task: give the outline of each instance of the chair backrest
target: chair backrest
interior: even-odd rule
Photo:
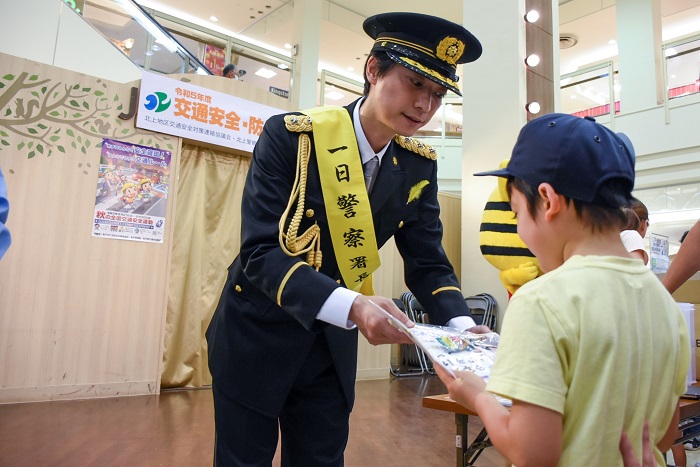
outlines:
[[[492,330],[495,330],[497,325],[497,312],[496,314],[497,304],[494,298],[489,294],[484,293],[473,296],[467,297],[464,299],[471,310],[473,318],[477,324],[484,324]]]
[[[470,309],[474,320],[478,324],[483,324],[495,331],[497,324],[497,304],[494,298],[490,294],[483,293],[465,298],[466,303]],[[397,305],[412,321],[427,324],[429,323],[429,315],[411,292],[404,292],[399,299],[393,299]]]

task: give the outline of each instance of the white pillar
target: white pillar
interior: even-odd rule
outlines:
[[[495,177],[474,177],[473,173],[497,168],[501,160],[509,158],[519,131],[526,122],[526,72],[523,61],[525,57],[525,0],[463,0],[463,25],[479,39],[483,47],[483,54],[477,61],[463,65],[463,129],[462,196],[462,264],[461,279],[464,294],[490,293],[497,299],[501,315],[507,306],[507,292],[499,278],[499,271],[484,259],[479,248],[479,228],[485,204],[490,193],[498,185]]]
[[[663,82],[661,48],[661,21],[659,0],[617,0],[616,6],[619,80],[621,88],[620,92],[621,112],[625,114],[655,107],[662,103]]]
[[[293,109],[300,110],[317,106],[317,92],[318,66],[320,55],[322,0],[295,0],[293,17],[294,31],[294,45],[296,49],[296,63],[293,78],[293,86],[294,92],[292,98]]]

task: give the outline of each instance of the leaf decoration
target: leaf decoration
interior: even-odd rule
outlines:
[[[412,186],[409,191],[407,205],[413,201],[417,200],[420,196],[423,190],[430,182],[427,180],[423,180]]]

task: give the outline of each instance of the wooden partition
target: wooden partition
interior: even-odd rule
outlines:
[[[158,393],[159,369],[165,306],[172,211],[176,187],[180,139],[136,129],[133,120],[121,120],[118,115],[129,110],[131,88],[139,83],[120,84],[6,55],[0,55],[0,166],[7,182],[10,207],[8,224],[13,242],[0,264],[0,402],[14,402]],[[102,139],[107,138],[172,150],[164,243],[149,243],[92,237]]]

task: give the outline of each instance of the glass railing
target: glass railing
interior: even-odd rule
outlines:
[[[221,76],[224,67],[228,64],[233,64],[237,69],[236,78],[248,84],[287,99],[292,99],[292,79],[295,63],[294,59],[289,56],[236,38],[222,32],[213,30],[170,15],[156,10],[145,9],[166,29],[183,44],[216,75]]]
[[[663,48],[665,61],[666,83],[666,87],[668,90],[668,99],[675,99],[700,92],[700,78],[699,74],[700,68],[700,36],[696,35],[689,38],[668,43]]]
[[[596,116],[609,115],[613,118],[615,114],[620,113],[619,91],[620,87],[617,77],[617,71],[613,71],[612,61],[561,76],[561,112],[582,116]],[[666,92],[665,104],[667,109],[670,101],[700,93],[700,35],[695,35],[679,40],[667,43],[663,47],[665,88]],[[611,95],[614,96],[614,105],[611,109]]]
[[[147,11],[131,0],[83,0],[80,4],[73,0],[63,0],[79,13],[97,30],[142,69],[165,74],[185,73],[214,74],[175,37],[158,23]]]
[[[560,76],[561,88],[560,92],[561,112],[579,116],[590,116],[597,117],[609,114],[611,119],[620,111],[619,92],[619,86],[616,72],[614,72],[612,62],[607,62],[600,65],[590,67]],[[614,105],[611,109],[611,95]]]
[[[672,211],[695,210],[700,209],[700,183],[692,183],[666,187],[650,188],[635,191],[635,196],[644,202],[650,212],[661,212]]]

